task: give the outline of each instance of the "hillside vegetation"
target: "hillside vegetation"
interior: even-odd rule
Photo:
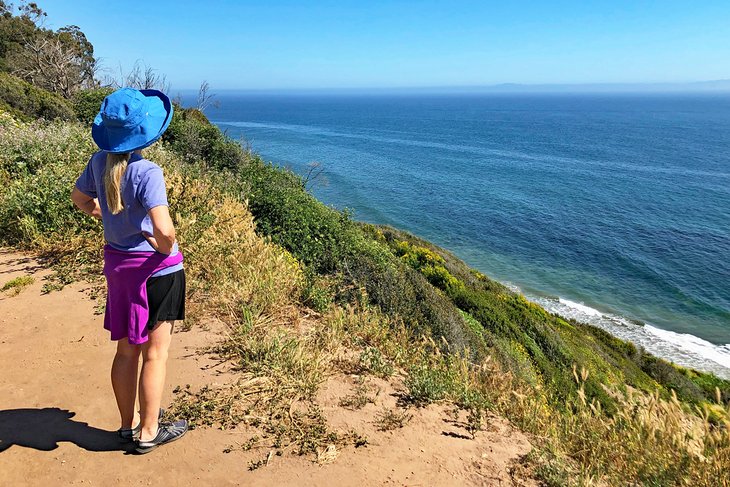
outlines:
[[[388,379],[399,388],[399,406],[383,413],[384,423],[395,430],[408,419],[407,409],[438,402],[449,403],[465,414],[467,431],[474,437],[484,428],[488,412],[500,413],[532,436],[533,452],[514,470],[552,485],[730,485],[730,382],[675,366],[597,328],[556,316],[471,268],[448,251],[398,229],[358,223],[348,211],[334,210],[311,196],[302,177],[266,162],[212,125],[200,110],[178,108],[164,139],[145,151],[146,157],[163,166],[177,235],[186,258],[190,311],[186,327],[223,323],[227,338],[206,350],[235,366],[239,380],[225,386],[178,390],[171,411],[189,418],[193,425],[227,428],[244,423],[260,431],[245,448],[267,448],[320,459],[334,449],[368,444],[358,432],[333,430],[314,401],[321,384],[336,372]],[[34,2],[14,6],[0,0],[0,245],[39,254],[55,269],[43,288],[49,293],[79,279],[92,283],[92,296],[103,297],[101,224],[74,209],[69,196],[75,180],[95,149],[88,128],[105,96],[113,90],[94,77],[98,67],[92,45],[78,27],[44,28],[45,12]],[[164,76],[136,64],[131,74],[105,84],[164,89]],[[365,381],[344,407],[367,403],[369,392]],[[5,284],[20,291],[28,280]],[[198,101],[205,105],[207,83]],[[58,52],[65,63],[55,62]]]
[[[364,225],[314,199],[299,176],[269,164],[225,136],[198,111],[179,109],[164,141],[147,150],[146,156],[165,168],[170,200],[190,278],[191,325],[215,318],[230,328],[230,338],[211,351],[238,363],[242,380],[230,388],[182,391],[173,407],[199,424],[231,426],[249,418],[252,410],[260,411],[262,434],[309,456],[333,441],[341,445],[362,442],[355,432],[332,432],[310,402],[324,378],[335,369],[357,370],[380,377],[401,377],[404,404],[414,406],[445,400],[468,412],[470,428],[477,434],[487,410],[497,411],[534,436],[537,446],[523,466],[549,484],[721,485],[730,481],[726,467],[730,462],[730,384],[712,376],[676,367],[598,329],[553,315],[474,270],[446,251],[397,229]],[[76,279],[88,279],[100,287],[101,225],[72,208],[68,193],[94,148],[85,125],[74,122],[22,122],[6,112],[0,116],[0,245],[39,252],[53,260],[56,274],[45,286],[50,291]],[[300,414],[281,414],[294,400],[305,404]],[[342,348],[356,351],[349,364],[335,359]],[[312,323],[303,334],[293,325],[304,320]]]
[[[18,119],[27,121],[42,118],[49,120],[58,118],[67,120],[75,117],[75,113],[69,102],[61,97],[48,92],[9,74],[0,72],[0,108],[10,113]]]

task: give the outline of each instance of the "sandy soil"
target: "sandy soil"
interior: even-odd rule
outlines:
[[[320,485],[353,486],[386,485],[432,486],[466,485],[532,485],[531,481],[512,479],[510,466],[531,449],[526,437],[501,418],[489,417],[484,431],[471,440],[459,419],[452,419],[446,406],[436,406],[410,411],[413,417],[404,428],[388,432],[378,432],[373,422],[383,407],[395,407],[394,385],[371,378],[372,385],[380,389],[375,402],[355,412],[341,408],[338,401],[355,387],[355,378],[344,375],[331,378],[321,389],[318,401],[331,424],[338,428],[353,428],[368,438],[368,446],[341,450],[329,464],[321,465],[303,457],[273,456],[267,466],[249,472],[247,462],[267,455],[260,451],[223,453],[230,446],[244,443],[253,433],[245,427],[226,431],[203,427],[189,432],[184,439],[143,456],[127,454],[130,446],[117,440],[118,415],[108,377],[114,347],[81,283],[71,284],[61,291],[42,295],[43,277],[50,272],[35,259],[0,249],[0,287],[14,277],[32,275],[36,281],[17,295],[0,292],[0,484],[4,486],[95,485],[210,485],[297,486]],[[196,329],[175,335],[168,370],[168,387],[163,403],[170,402],[175,385],[191,384],[193,388],[232,380],[208,356],[195,353],[198,349],[219,339],[216,331]]]

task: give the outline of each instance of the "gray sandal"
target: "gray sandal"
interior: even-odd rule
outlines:
[[[144,454],[153,450],[162,445],[175,441],[185,435],[188,429],[188,424],[186,420],[176,420],[178,421],[171,422],[159,423],[157,434],[152,440],[146,441],[137,440],[137,446],[135,451],[140,454]]]
[[[121,439],[127,441],[132,441],[138,439],[141,429],[141,421],[136,427],[132,428],[121,428],[117,430],[117,432]],[[158,417],[158,421],[161,420],[165,412],[164,408],[160,408]]]

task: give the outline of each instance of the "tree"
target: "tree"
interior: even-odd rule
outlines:
[[[14,6],[4,2],[0,2],[0,71],[10,71],[7,59],[10,54],[16,51],[21,50],[26,39],[31,38],[38,29],[34,20],[37,16],[31,17],[27,15],[13,16]]]
[[[54,31],[43,26],[47,14],[35,3],[22,3],[17,9],[20,15],[12,16],[12,4],[0,2],[0,68],[13,74],[35,85],[68,98],[81,89],[94,87],[98,85],[95,80],[97,65],[93,47],[79,27],[74,25],[66,26]]]
[[[156,70],[142,61],[137,60],[129,73],[125,74],[120,64],[119,75],[118,77],[106,75],[102,84],[113,88],[130,87],[138,89],[155,89],[167,94],[170,90],[170,84],[167,80],[166,75],[160,73]]]
[[[79,70],[82,75],[85,88],[95,86],[94,79],[97,69],[97,61],[94,55],[94,47],[77,25],[71,25],[60,28],[57,32],[57,36],[67,49],[75,54]]]
[[[94,77],[95,63],[89,63],[83,59],[83,51],[74,42],[55,35],[46,34],[37,36],[33,39],[28,40],[22,50],[10,57],[13,74],[35,85],[68,98],[74,95],[77,91],[94,86]]]

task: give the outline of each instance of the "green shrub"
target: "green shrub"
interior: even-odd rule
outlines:
[[[467,348],[475,351],[483,347],[480,340],[467,326],[456,308],[417,272],[411,269],[384,245],[371,238],[358,223],[354,222],[348,212],[341,212],[325,205],[308,193],[301,178],[292,172],[267,163],[255,155],[235,173],[227,173],[220,177],[220,185],[228,192],[248,201],[250,209],[257,221],[257,230],[288,250],[300,261],[317,273],[338,275],[341,285],[338,300],[353,299],[353,292],[364,291],[371,302],[390,315],[402,319],[414,331],[444,338],[456,350]]]
[[[424,405],[444,399],[450,391],[452,380],[448,369],[441,367],[435,368],[427,364],[421,364],[409,370],[405,383],[408,390],[408,399],[416,405]]]
[[[332,295],[332,291],[329,284],[326,279],[309,270],[305,276],[305,281],[302,293],[302,303],[320,313],[325,312],[333,302]]]
[[[366,371],[382,378],[387,378],[393,375],[395,371],[394,366],[387,359],[377,347],[371,346],[367,346],[361,353],[359,359],[359,364],[362,369]]]
[[[247,162],[250,157],[249,153],[238,143],[229,138],[215,126],[210,123],[203,113],[196,109],[184,108],[175,105],[173,118],[167,130],[163,136],[163,141],[169,143],[171,147],[184,161],[197,163],[204,162],[217,170],[230,169],[237,169]]]
[[[4,129],[7,136],[0,139],[0,170],[5,171],[14,178],[29,173],[34,174],[42,167],[59,164],[81,171],[91,155],[96,149],[90,137],[88,129],[59,122],[47,122],[39,121],[29,124],[8,121]],[[0,192],[9,187],[1,186]]]
[[[21,120],[31,120],[39,118],[43,118],[47,120],[60,119],[69,120],[74,118],[74,112],[69,102],[59,96],[32,85],[10,74],[0,72],[0,108],[9,112]]]
[[[78,233],[100,232],[100,222],[87,217],[73,206],[69,196],[78,174],[58,165],[54,165],[14,181],[4,194],[0,208],[0,241],[5,245],[16,245],[26,242],[50,241],[54,240],[67,241]]]
[[[90,125],[98,113],[105,97],[114,91],[111,87],[100,88],[84,90],[77,92],[72,99],[74,111],[77,119],[84,124]]]
[[[341,213],[323,204],[306,191],[302,180],[295,174],[266,163],[255,155],[250,161],[239,169],[234,184],[228,187],[241,197],[249,200],[250,209],[257,219],[258,230],[289,250],[306,264],[313,267],[315,271],[324,274],[336,272],[345,258],[355,254],[364,241],[356,226],[347,213]]]
[[[94,150],[87,130],[79,127],[58,122],[49,123],[38,122],[31,124],[17,124],[7,128],[5,137],[0,138],[0,171],[9,174],[9,183],[0,187],[0,244],[14,245],[24,242],[34,242],[39,239],[67,241],[80,234],[100,231],[100,225],[96,220],[90,219],[74,208],[69,196],[76,179]]]

